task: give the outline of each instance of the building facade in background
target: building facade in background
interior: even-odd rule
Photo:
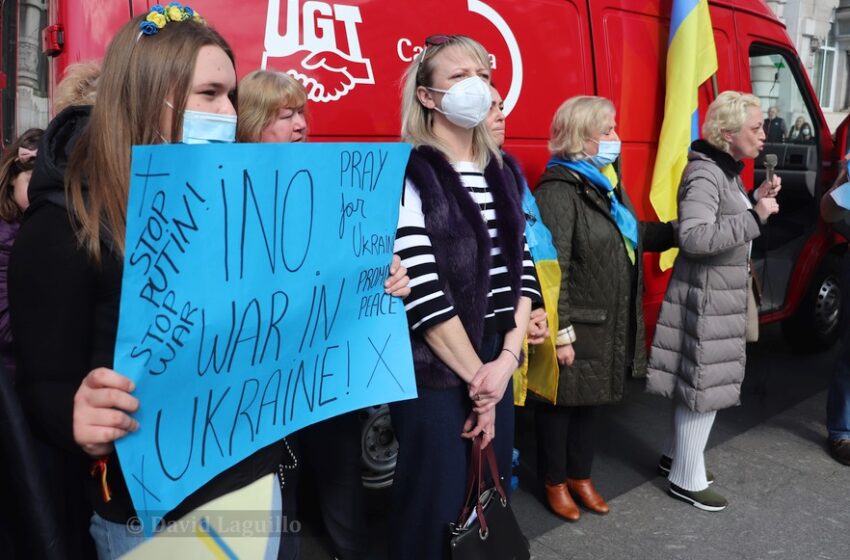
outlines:
[[[850,105],[849,91],[847,86],[850,43],[850,0],[768,0],[767,3],[786,25],[788,33],[796,46],[800,57],[818,96],[821,107],[827,112],[845,111]]]

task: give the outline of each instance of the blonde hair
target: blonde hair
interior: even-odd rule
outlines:
[[[97,84],[101,71],[100,63],[93,61],[70,64],[67,68],[63,78],[57,86],[54,96],[54,110],[56,115],[69,106],[93,105],[95,101]]]
[[[419,100],[416,89],[420,86],[431,87],[433,83],[433,75],[436,64],[434,60],[440,52],[449,47],[454,47],[460,49],[485,68],[491,68],[488,54],[481,44],[471,38],[460,35],[451,35],[445,43],[437,45],[428,45],[425,50],[416,57],[411,65],[405,72],[403,79],[402,102],[402,139],[415,147],[428,146],[438,149],[448,157],[450,148],[433,133],[433,110],[424,107]],[[472,151],[474,163],[483,169],[488,165],[491,158],[495,158],[501,166],[501,155],[489,131],[486,118],[473,129]]]
[[[549,150],[551,154],[572,160],[579,159],[584,159],[584,146],[586,141],[599,135],[602,131],[600,127],[606,117],[615,115],[616,111],[612,102],[606,98],[594,96],[575,96],[563,102],[554,115],[550,132]]]
[[[169,142],[179,142],[182,132],[182,118],[191,88],[198,52],[205,46],[218,46],[235,62],[232,51],[224,39],[212,28],[203,23],[192,21],[173,22],[162,28],[154,35],[140,35],[139,26],[146,16],[140,15],[132,19],[119,30],[108,47],[98,84],[98,99],[94,106],[87,126],[82,133],[70,157],[66,177],[66,191],[71,215],[76,224],[79,241],[97,263],[101,259],[101,229],[120,258],[124,251],[131,150],[133,146],[162,143],[160,124],[164,115],[171,115]],[[164,103],[169,96],[173,101],[173,109],[169,109]]]
[[[723,132],[728,131],[734,133],[740,131],[746,121],[749,108],[753,107],[760,108],[761,104],[759,98],[751,94],[734,91],[724,91],[710,104],[702,128],[702,134],[704,139],[713,146],[725,152],[729,151],[729,143],[723,137]]]
[[[297,110],[305,107],[307,100],[307,94],[303,85],[290,75],[279,72],[264,70],[256,70],[243,77],[239,83],[238,92],[238,99],[239,111],[236,137],[238,142],[258,142],[263,131],[277,116],[280,109],[285,108]]]

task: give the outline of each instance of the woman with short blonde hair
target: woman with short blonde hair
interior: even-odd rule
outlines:
[[[762,226],[779,208],[775,197],[781,186],[779,176],[765,182],[748,197],[739,176],[744,167],[743,159],[756,158],[764,147],[765,134],[759,100],[754,95],[726,90],[709,105],[703,128],[704,139],[693,142],[678,191],[678,237],[680,252],[675,262],[657,322],[649,363],[647,390],[673,399],[673,430],[658,465],[659,471],[668,475],[670,495],[705,511],[721,511],[728,503],[725,497],[709,488],[714,479],[705,468],[704,450],[718,410],[739,404],[746,360],[745,342],[757,338],[758,308],[751,286],[753,282],[749,264],[752,240],[760,235]]]
[[[541,403],[536,412],[537,430],[547,503],[556,514],[569,521],[577,521],[581,513],[573,497],[590,510],[603,515],[609,508],[591,482],[591,468],[594,455],[594,425],[599,405],[622,401],[628,378],[645,376],[644,332],[642,310],[642,251],[660,251],[672,246],[674,238],[672,225],[638,221],[631,203],[614,166],[620,155],[620,140],[616,130],[615,109],[611,100],[593,96],[577,96],[564,101],[553,117],[549,146],[551,158],[535,192],[543,223],[549,228],[556,248],[562,277],[558,303],[558,326],[556,350],[559,365],[556,400]]]
[[[760,108],[760,101],[755,95],[733,91],[726,91],[721,93],[708,109],[702,129],[702,133],[705,140],[716,148],[725,152],[729,152],[730,142],[724,136],[724,131],[735,133],[741,130],[746,121],[751,108]]]
[[[245,75],[239,83],[238,96],[239,117],[237,127],[237,142],[260,142],[263,131],[276,119],[281,117],[279,112],[299,113],[302,124],[301,128],[307,129],[304,113],[308,97],[303,86],[293,77],[285,73],[266,70],[257,70]],[[291,114],[287,117],[297,116]]]
[[[576,96],[565,101],[558,109],[553,119],[551,126],[550,140],[548,146],[551,153],[567,159],[582,159],[586,157],[583,153],[585,141],[600,134],[600,123],[615,116],[616,111],[612,102],[606,98],[593,96]]]

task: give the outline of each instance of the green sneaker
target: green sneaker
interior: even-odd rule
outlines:
[[[663,454],[659,460],[657,469],[659,474],[665,477],[669,476],[670,471],[672,467],[672,458]],[[706,476],[709,486],[715,482],[715,475],[710,471],[706,470]]]
[[[670,483],[668,493],[673,497],[689,503],[702,510],[706,511],[715,512],[720,511],[726,508],[728,504],[726,498],[709,488],[701,491],[689,491]]]

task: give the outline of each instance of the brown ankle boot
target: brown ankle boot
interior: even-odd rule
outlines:
[[[566,483],[552,485],[547,482],[545,486],[547,501],[551,509],[559,516],[569,521],[574,522],[580,518],[580,511],[570,495]]]
[[[586,508],[598,514],[606,514],[610,511],[608,505],[602,497],[596,491],[590,479],[576,480],[578,479],[567,479],[566,484],[569,490],[578,500]]]

